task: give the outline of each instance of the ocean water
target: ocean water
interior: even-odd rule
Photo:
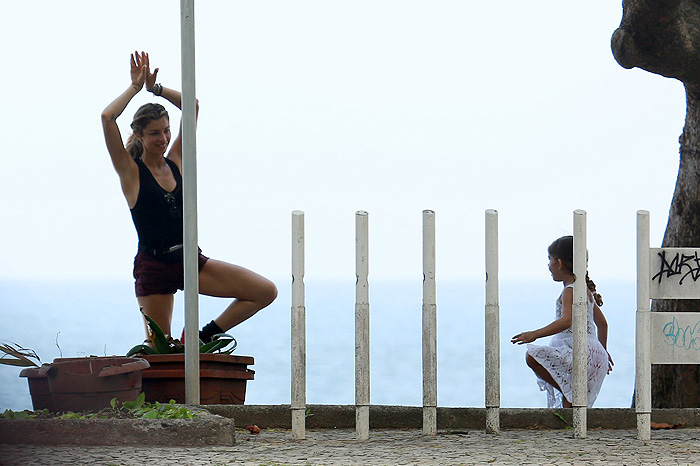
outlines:
[[[0,340],[13,342],[36,351],[45,363],[56,357],[123,354],[145,338],[131,281],[98,282],[56,281],[50,282],[0,281]],[[370,281],[370,384],[372,404],[420,406],[422,402],[421,323],[422,283],[418,281]],[[306,281],[307,371],[307,404],[354,404],[354,281],[352,276],[347,282]],[[483,282],[437,282],[438,343],[438,405],[454,407],[484,407],[484,286]],[[509,340],[512,335],[544,326],[554,319],[554,301],[562,290],[558,283],[501,282],[500,287],[501,407],[546,407],[546,395],[537,388],[535,376],[524,363],[525,347],[512,345]],[[239,343],[236,353],[255,357],[255,380],[248,382],[246,404],[282,404],[290,402],[290,346],[291,300],[289,282],[277,281],[279,296],[275,303],[231,331]],[[603,310],[609,323],[608,348],[615,362],[615,368],[605,381],[594,407],[629,407],[633,398],[634,371],[635,283],[617,282],[598,285],[605,299]],[[19,377],[19,368],[0,365],[0,409],[32,409],[26,380]],[[228,304],[225,300],[203,297],[200,301],[200,322],[209,322]],[[179,335],[183,325],[182,292],[176,298],[173,332]]]

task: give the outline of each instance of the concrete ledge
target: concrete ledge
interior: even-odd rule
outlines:
[[[217,415],[234,418],[239,426],[254,424],[262,428],[291,428],[291,414],[290,405],[207,405],[202,407]],[[572,426],[572,409],[505,408],[500,409],[500,426],[504,429],[524,429],[533,428],[564,429]],[[374,405],[370,407],[370,429],[422,429],[422,407]],[[310,429],[355,429],[355,405],[307,405],[310,416],[306,418],[306,427]],[[450,429],[460,429],[485,430],[486,408],[460,408],[438,407],[438,428],[443,430]],[[588,429],[636,429],[636,412],[630,408],[593,408],[588,410]],[[658,409],[653,411],[652,420],[659,423],[682,424],[688,427],[700,427],[700,409],[692,408],[683,409]]]
[[[291,429],[291,410],[289,405],[201,405],[194,409],[206,409],[196,419],[159,419],[155,420],[135,419],[82,419],[62,420],[54,419],[0,420],[0,444],[57,445],[173,446],[229,446],[236,443],[234,421],[240,428],[253,423],[261,428]],[[502,429],[567,429],[572,425],[572,409],[502,408],[500,425]],[[370,407],[370,429],[422,429],[422,407],[374,405]],[[307,429],[355,429],[355,405],[308,405],[309,415],[306,424]],[[440,407],[438,411],[438,428],[443,431],[484,430],[486,410],[482,408],[458,408]],[[636,428],[636,415],[633,409],[623,408],[614,409],[596,408],[588,410],[588,429],[632,430]],[[655,409],[651,415],[654,422],[700,428],[700,409]]]
[[[0,419],[0,444],[60,445],[159,446],[229,446],[235,444],[235,432],[233,419],[213,415],[205,411],[193,419],[26,419],[19,420],[11,419]]]

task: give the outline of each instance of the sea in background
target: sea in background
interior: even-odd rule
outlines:
[[[54,358],[96,355],[122,355],[145,338],[131,281],[0,281],[0,340],[13,342],[35,350],[45,363]],[[422,281],[372,281],[370,276],[370,383],[372,404],[418,406],[422,405],[421,321]],[[306,280],[307,373],[307,404],[354,404],[354,276],[345,281]],[[438,344],[438,405],[453,407],[484,407],[484,283],[480,281],[437,281]],[[501,407],[546,407],[546,396],[537,386],[535,377],[524,361],[525,347],[512,345],[509,337],[522,331],[542,327],[554,319],[554,302],[561,291],[561,284],[549,282],[502,281],[500,285]],[[290,402],[291,292],[289,281],[278,281],[279,296],[273,304],[231,331],[238,341],[237,354],[254,356],[255,380],[248,382],[246,404],[286,404]],[[634,373],[635,284],[631,282],[598,283],[605,302],[603,309],[609,323],[609,349],[616,366],[604,383],[594,407],[629,407],[633,398]],[[0,410],[32,409],[26,379],[19,377],[20,368],[0,365]],[[200,301],[200,322],[209,322],[228,304],[225,300],[203,297]],[[179,335],[183,326],[182,292],[177,294],[172,333]]]

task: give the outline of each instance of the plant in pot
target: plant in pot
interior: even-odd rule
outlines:
[[[184,353],[184,344],[179,340],[166,335],[153,319],[142,313],[147,322],[148,326],[149,336],[148,340],[149,344],[139,344],[130,349],[126,356],[143,356],[161,354],[173,354]],[[205,344],[200,340],[199,353],[232,354],[237,346],[237,342],[234,337],[225,333],[221,333],[213,336],[211,342]],[[226,349],[230,344],[230,348]]]
[[[41,362],[37,354],[33,351],[15,344],[7,343],[0,345],[0,362],[7,365],[25,366],[19,376],[27,378],[34,411],[46,409],[52,412],[71,411],[98,411],[108,406],[111,399],[115,398],[121,402],[136,400],[141,392],[141,371],[150,365],[147,361],[123,356],[74,358],[57,358],[50,364],[44,364],[40,367],[32,359]]]
[[[254,371],[247,368],[254,363],[253,357],[232,355],[238,343],[231,335],[223,333],[214,336],[211,342],[204,344],[200,341],[199,355],[200,377],[200,404],[244,404],[246,383],[254,378]],[[152,319],[144,314],[149,330],[149,344],[136,345],[126,355],[142,357],[150,363],[150,367],[142,372],[142,390],[145,394],[146,401],[166,403],[173,398],[178,403],[185,403],[184,345],[178,340],[166,335]]]
[[[39,375],[41,360],[35,351],[21,346],[15,343],[3,342],[0,346],[0,364],[25,368],[20,373],[20,377],[26,377],[28,382],[31,397],[34,410],[40,410],[45,409],[54,410],[47,378]]]

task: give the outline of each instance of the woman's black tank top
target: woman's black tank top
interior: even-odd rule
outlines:
[[[183,226],[182,211],[183,207],[182,188],[182,178],[179,170],[175,163],[165,157],[166,162],[172,171],[176,184],[175,190],[169,192],[161,187],[141,159],[135,159],[139,170],[139,192],[136,204],[131,210],[132,217],[138,236],[140,250],[154,254],[163,252],[176,245],[183,244]]]

